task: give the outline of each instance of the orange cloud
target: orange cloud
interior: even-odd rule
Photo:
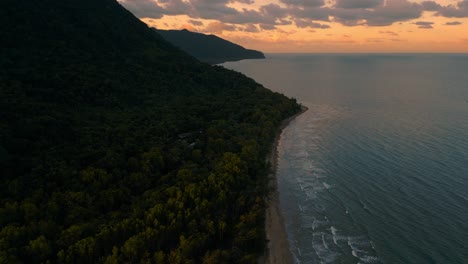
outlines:
[[[202,31],[204,32],[216,34],[222,34],[224,30],[225,31],[234,31],[236,30],[236,26],[232,25],[230,25],[217,21],[216,22],[212,22],[207,25]]]
[[[429,52],[468,52],[465,39],[468,39],[468,0],[314,0],[307,1],[287,0],[229,0],[214,1],[210,0],[121,0],[122,4],[128,8],[149,25],[163,29],[185,28],[194,31],[220,35],[228,40],[267,52]],[[342,41],[344,35],[352,36],[352,42],[346,42],[345,47]]]

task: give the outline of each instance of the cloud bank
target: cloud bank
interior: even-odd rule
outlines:
[[[464,0],[455,4],[443,6],[435,1],[425,1],[418,3],[407,0],[333,0],[329,1],[321,0],[282,0],[259,6],[255,4],[255,0],[119,0],[121,4],[140,18],[147,18],[158,19],[164,16],[187,15],[195,25],[201,25],[199,19],[207,19],[219,21],[218,25],[210,24],[211,28],[226,28],[226,30],[240,30],[250,32],[256,32],[260,30],[274,30],[277,26],[294,24],[299,28],[330,29],[330,22],[335,22],[347,26],[357,26],[361,25],[373,27],[389,26],[395,23],[403,22],[421,18],[424,12],[431,12],[436,16],[451,18],[463,18],[468,17],[468,0]],[[420,21],[413,24],[421,28],[432,28],[433,22]],[[235,3],[241,3],[244,8],[233,8]],[[444,25],[459,25],[457,21],[447,23]]]

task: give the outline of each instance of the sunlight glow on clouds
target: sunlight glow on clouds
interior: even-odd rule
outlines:
[[[266,52],[468,52],[468,0],[305,0],[120,0],[120,3],[149,25],[162,29],[177,29],[186,28],[193,31],[215,34],[248,47],[262,50]]]

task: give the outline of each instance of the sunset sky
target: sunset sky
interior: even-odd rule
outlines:
[[[421,52],[468,52],[468,0],[437,0],[433,1],[407,0],[218,0],[119,0],[120,3],[149,25],[161,29],[180,29],[185,28],[193,31],[216,35],[250,48],[268,52]]]

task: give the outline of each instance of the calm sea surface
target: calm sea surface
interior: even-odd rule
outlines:
[[[240,71],[270,89],[295,98],[310,109],[284,130],[280,141],[278,177],[281,205],[285,218],[290,246],[297,263],[401,263],[405,264],[444,263],[468,263],[468,55],[414,55],[354,54],[344,55],[270,54],[266,60],[250,60],[223,64],[227,68]]]

